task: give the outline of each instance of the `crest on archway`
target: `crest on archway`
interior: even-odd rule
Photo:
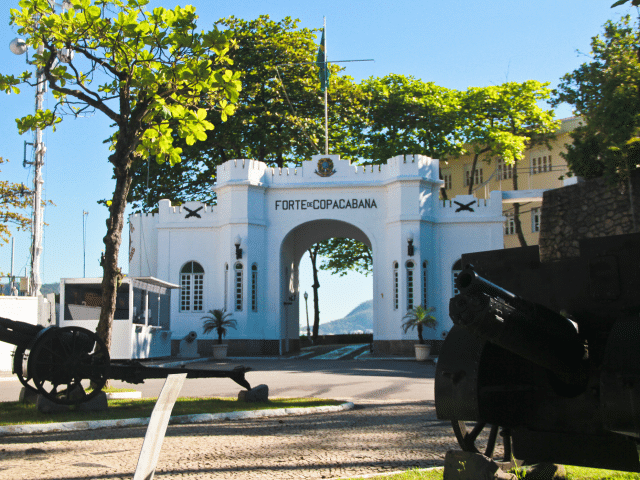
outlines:
[[[333,162],[330,158],[324,157],[326,158],[320,158],[317,163],[317,170],[314,172],[318,175],[322,177],[328,177],[336,173]]]

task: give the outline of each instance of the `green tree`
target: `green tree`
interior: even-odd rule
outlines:
[[[312,339],[315,341],[318,335],[320,319],[319,300],[319,270],[325,270],[340,276],[346,275],[350,269],[351,270],[367,275],[371,272],[372,266],[372,257],[370,248],[361,242],[352,239],[344,238],[334,238],[314,244],[308,251],[312,267],[313,282],[312,286],[314,298],[314,317],[312,333]],[[323,258],[322,262],[318,266],[318,259]]]
[[[423,154],[443,161],[450,157],[461,153],[463,146],[462,128],[465,113],[461,108],[461,92],[438,86],[431,82],[425,82],[410,76],[391,74],[381,78],[370,78],[362,82],[362,88],[370,105],[365,121],[354,122],[352,126],[361,131],[351,136],[361,135],[363,144],[361,150],[363,158],[370,158],[373,164],[384,163],[387,159],[400,154]],[[440,194],[446,199],[446,191],[443,187]]]
[[[217,21],[215,26],[232,35],[237,45],[228,52],[235,68],[243,72],[241,77],[242,87],[236,106],[236,113],[225,122],[212,112],[206,119],[216,127],[206,140],[193,146],[186,145],[184,141],[175,139],[182,149],[182,163],[175,170],[164,164],[145,163],[136,169],[130,199],[136,209],[153,209],[160,199],[167,198],[178,204],[187,201],[211,202],[217,166],[231,159],[256,159],[276,168],[298,163],[323,150],[324,136],[324,107],[315,59],[318,47],[314,30],[298,28],[298,21],[288,17],[278,22],[271,20],[266,15],[249,21],[231,17]],[[344,158],[355,158],[357,147],[352,138],[354,129],[348,127],[363,117],[363,93],[350,77],[338,75],[340,68],[330,64],[332,72],[328,91],[330,136],[330,147]]]
[[[575,114],[581,116],[584,122],[570,134],[573,140],[572,144],[567,146],[567,152],[562,154],[574,174],[587,178],[606,176],[611,182],[624,181],[632,170],[636,169],[640,161],[639,129],[640,125],[640,64],[638,60],[640,35],[638,25],[633,23],[629,15],[617,22],[609,21],[604,25],[604,34],[591,38],[591,59],[572,72],[563,76],[551,102],[555,106],[564,102],[572,105]]]
[[[0,219],[3,219],[0,223],[0,245],[7,243],[11,234],[11,225],[18,230],[26,230],[30,228],[31,222],[30,218],[24,215],[21,211],[28,208],[31,202],[29,196],[31,192],[23,185],[9,182],[5,180],[0,180]],[[5,163],[6,160],[0,157],[0,164]]]
[[[222,119],[233,113],[233,103],[238,98],[239,74],[228,70],[230,63],[227,53],[232,43],[228,33],[218,31],[198,32],[194,7],[145,10],[148,0],[71,0],[72,8],[58,15],[48,0],[20,0],[20,9],[11,9],[11,22],[26,39],[27,44],[43,52],[32,56],[36,66],[42,70],[56,103],[52,110],[40,111],[17,120],[20,132],[57,123],[64,112],[78,115],[88,110],[95,110],[107,116],[113,123],[115,131],[109,138],[111,153],[107,160],[113,165],[115,188],[111,200],[107,202],[109,213],[103,260],[102,305],[97,332],[109,349],[118,286],[124,277],[117,265],[127,198],[132,180],[134,163],[149,158],[172,164],[180,163],[181,150],[173,144],[176,135],[190,145],[205,138],[214,125],[206,119],[208,111],[215,110]],[[17,84],[30,81],[30,74],[26,72],[18,77],[0,75],[0,89],[17,92]],[[67,64],[57,62],[58,57],[70,57],[71,52],[75,57]]]
[[[367,245],[359,241],[347,238],[334,238],[319,243],[318,251],[318,255],[324,259],[318,269],[328,271],[332,274],[337,274],[340,276],[346,275],[349,270],[368,276],[372,270],[372,262],[373,262],[371,250]]]
[[[469,194],[472,194],[475,181],[475,173],[479,159],[483,159],[488,162],[493,158],[501,159],[507,165],[513,165],[513,188],[518,191],[518,174],[515,162],[524,157],[525,152],[534,145],[547,142],[559,127],[559,122],[554,120],[552,110],[545,110],[539,104],[550,98],[551,92],[547,84],[532,80],[521,82],[508,82],[501,85],[485,87],[472,87],[467,90],[462,101],[462,109],[466,112],[463,134],[467,147],[473,154],[473,161],[469,179]],[[520,221],[520,204],[514,203],[514,219],[516,232],[521,246],[527,246]]]
[[[362,152],[364,158],[370,158],[375,163],[383,163],[389,158],[404,153],[421,154],[440,159],[461,151],[462,145],[460,131],[462,114],[460,107],[460,92],[435,85],[433,82],[424,82],[409,76],[391,74],[381,78],[370,78],[362,82],[362,87],[370,102]]]

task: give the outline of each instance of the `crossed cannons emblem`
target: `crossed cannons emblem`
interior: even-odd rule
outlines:
[[[467,204],[463,204],[456,201],[453,202],[460,207],[456,209],[455,212],[466,211],[474,212],[474,209],[470,206],[477,202],[475,200]]]
[[[189,213],[185,216],[185,219],[188,218],[192,217],[201,218],[201,215],[196,212],[200,211],[203,207],[202,206],[194,210],[190,210],[190,209],[186,207],[182,207]]]

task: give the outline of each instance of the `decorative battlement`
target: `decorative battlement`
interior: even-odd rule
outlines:
[[[280,185],[302,183],[316,183],[320,186],[323,183],[339,181],[352,183],[381,182],[400,177],[404,179],[412,177],[419,179],[425,179],[438,184],[443,183],[439,178],[439,161],[422,155],[402,155],[391,158],[385,164],[364,166],[352,165],[349,161],[340,159],[339,155],[313,155],[311,160],[306,160],[298,167],[269,168],[262,162],[244,159],[228,161],[218,167],[217,172],[217,187],[232,183],[246,183],[256,185]]]

